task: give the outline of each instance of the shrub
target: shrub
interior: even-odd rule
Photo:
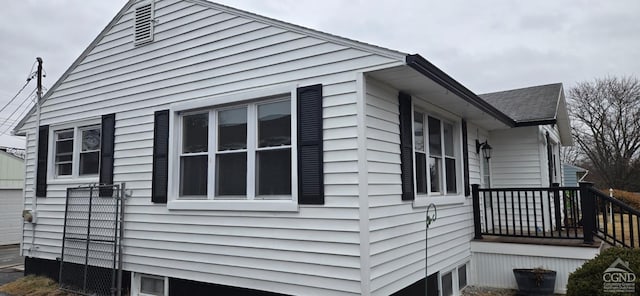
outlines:
[[[637,276],[635,283],[635,289],[636,293],[640,292],[640,250],[636,249],[628,249],[617,247],[613,247],[604,251],[593,259],[589,260],[585,263],[569,276],[567,287],[567,296],[600,295],[605,295],[603,287],[603,272],[618,258],[629,262],[629,266]],[[606,293],[606,295],[629,295],[629,293]]]
[[[613,191],[613,196],[617,199],[634,208],[640,210],[640,193],[636,193],[615,189]]]

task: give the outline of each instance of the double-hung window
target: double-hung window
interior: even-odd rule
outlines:
[[[82,177],[97,176],[99,172],[100,160],[101,138],[101,130],[99,125],[75,127],[60,130],[56,130],[53,134],[54,173],[56,177]]]
[[[417,110],[414,114],[413,128],[414,132],[414,141],[416,189],[418,194],[455,194],[458,190],[458,183],[459,179],[457,169],[459,161],[456,156],[455,124],[440,119]]]
[[[288,96],[210,109],[181,112],[179,116],[179,160],[178,199],[248,200],[292,200],[292,133],[291,100]]]

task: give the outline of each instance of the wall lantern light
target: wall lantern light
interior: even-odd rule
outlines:
[[[480,153],[480,150],[482,150],[483,157],[487,159],[487,160],[491,158],[492,147],[489,145],[487,140],[485,140],[482,144],[477,138],[476,141],[476,153]]]

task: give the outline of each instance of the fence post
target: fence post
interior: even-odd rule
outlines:
[[[561,207],[561,201],[563,196],[560,195],[560,190],[557,188],[561,185],[558,183],[552,183],[552,188],[554,196],[554,205],[555,223],[556,229],[557,231],[561,231],[562,226]]]
[[[473,208],[474,226],[474,230],[475,234],[474,239],[482,239],[482,236],[480,211],[479,184],[472,184],[472,204]]]
[[[595,199],[591,191],[594,184],[590,182],[579,182],[580,190],[580,196],[583,226],[584,244],[594,244],[593,235],[595,230],[596,214],[596,208]]]

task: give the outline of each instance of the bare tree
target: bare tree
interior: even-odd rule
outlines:
[[[570,109],[574,125],[574,137],[581,151],[588,157],[596,175],[600,177],[600,186],[629,190],[640,188],[640,158],[640,81],[635,77],[608,77],[590,82],[583,82],[579,83],[569,91]]]
[[[581,152],[578,146],[563,146],[560,150],[560,157],[561,161],[563,164],[565,163],[573,165],[579,165],[580,163],[584,162],[584,156]]]

